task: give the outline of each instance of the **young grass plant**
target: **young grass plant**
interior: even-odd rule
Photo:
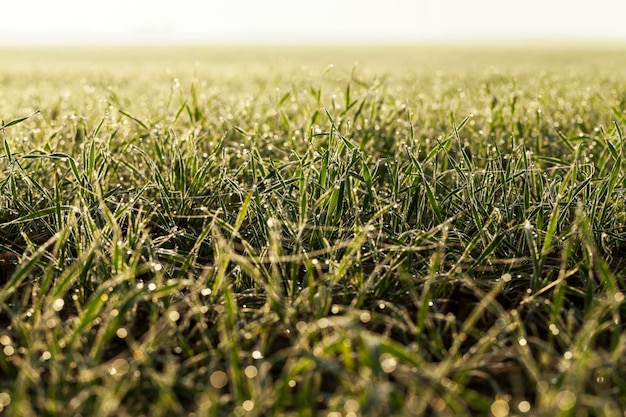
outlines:
[[[252,65],[256,57],[209,55],[209,67],[189,65],[185,57],[164,71],[163,62],[150,57],[133,69],[103,63],[100,77],[52,62],[46,75],[0,66],[1,114],[37,114],[0,124],[4,153],[0,158],[0,410],[17,415],[455,415],[617,415],[626,403],[624,317],[626,228],[622,81],[617,72],[583,64],[568,72],[565,53],[531,65],[500,59],[494,68],[488,50],[469,59],[463,50],[436,54],[438,61],[428,62],[424,51],[371,51],[364,70],[336,54],[339,65],[327,68],[315,55],[284,49],[285,68]],[[23,96],[24,78],[34,80],[38,100],[8,99]],[[66,85],[70,94],[58,95],[57,85]],[[380,56],[390,63],[379,67]]]

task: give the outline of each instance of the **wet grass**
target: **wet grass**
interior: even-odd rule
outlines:
[[[46,52],[5,50],[0,53],[0,102],[2,153],[0,157],[0,409],[15,415],[488,415],[620,415],[626,403],[624,314],[626,231],[624,148],[626,94],[623,50],[403,48],[369,50],[217,49]]]

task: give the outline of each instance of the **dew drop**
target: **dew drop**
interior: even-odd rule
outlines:
[[[60,298],[57,298],[53,303],[52,307],[54,311],[58,312],[62,310],[64,306],[64,300]]]
[[[255,405],[253,400],[245,400],[242,404],[242,409],[243,407],[244,411],[249,412],[253,410]]]
[[[508,403],[503,400],[500,400],[500,399],[493,402],[490,408],[491,411],[494,416],[495,417],[504,417],[508,416],[510,411]]]
[[[175,322],[179,320],[180,318],[180,313],[177,311],[171,311],[168,315],[169,320],[173,322]]]
[[[398,363],[396,358],[388,354],[382,354],[379,359],[382,370],[386,373],[392,373],[396,368]]]
[[[523,413],[525,413],[529,412],[531,408],[531,404],[527,401],[523,400],[525,401],[521,401],[518,405],[518,410]]]
[[[364,323],[368,323],[371,319],[371,315],[369,312],[365,311],[361,313],[359,317],[361,322]]]
[[[220,389],[226,386],[228,382],[228,378],[227,374],[223,371],[216,371],[211,374],[209,379],[212,386],[217,389]]]
[[[576,394],[571,391],[566,389],[561,391],[556,395],[555,402],[558,408],[562,410],[562,411],[566,411],[571,409],[575,407],[576,401]]]
[[[255,366],[249,365],[244,370],[244,374],[247,378],[251,379],[255,378],[258,374],[258,370]]]

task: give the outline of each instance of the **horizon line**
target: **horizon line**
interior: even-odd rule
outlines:
[[[530,46],[549,47],[553,46],[584,47],[615,47],[626,46],[626,38],[616,38],[596,37],[590,38],[542,36],[502,36],[497,38],[484,36],[472,37],[437,37],[403,38],[339,39],[335,40],[327,39],[273,40],[263,39],[256,40],[250,39],[212,40],[183,39],[169,41],[155,40],[137,40],[113,41],[109,40],[69,41],[34,41],[4,42],[0,39],[0,48],[27,48],[31,49],[44,48],[126,48],[144,47],[148,48],[169,47],[330,47],[359,47],[442,46],[474,47],[487,46]]]

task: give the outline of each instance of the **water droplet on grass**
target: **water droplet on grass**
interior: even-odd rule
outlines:
[[[52,307],[54,311],[58,312],[62,310],[64,306],[64,300],[60,298],[57,298],[53,303]]]
[[[320,318],[317,322],[317,324],[320,329],[324,329],[330,326],[331,324],[331,323],[328,319],[324,318]]]
[[[249,365],[244,370],[244,374],[247,378],[251,379],[255,378],[258,374],[258,370],[255,366]]]
[[[361,313],[359,317],[361,322],[364,323],[368,323],[371,319],[371,315],[369,312],[365,311]]]
[[[518,405],[518,410],[523,413],[525,413],[529,412],[531,408],[531,404],[527,401],[523,400],[525,401],[521,401]]]
[[[4,392],[0,392],[0,412],[2,412],[4,408],[8,407],[9,406],[11,402],[11,398],[9,393]]]
[[[497,399],[499,400],[494,401],[491,406],[490,409],[494,417],[504,417],[508,416],[510,411],[508,403],[503,400]]]
[[[386,373],[390,373],[394,371],[395,371],[396,368],[398,363],[396,358],[388,354],[382,354],[379,359],[382,370]]]
[[[246,400],[242,403],[242,407],[244,411],[249,412],[253,410],[255,405],[253,400]]]
[[[220,389],[226,386],[228,382],[228,377],[226,373],[222,371],[214,371],[210,376],[210,382],[213,387],[217,389]]]
[[[556,395],[555,402],[558,408],[562,410],[562,411],[566,411],[571,409],[575,407],[576,401],[576,397],[575,393],[566,389],[561,391]]]

